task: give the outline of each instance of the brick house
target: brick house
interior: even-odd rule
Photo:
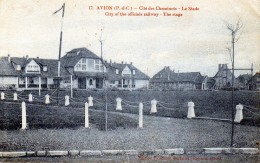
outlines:
[[[202,89],[203,87],[203,82],[205,78],[205,77],[200,74],[200,72],[190,72],[180,73],[176,73],[168,67],[164,67],[163,69],[153,76],[150,80],[150,88],[154,89],[171,90],[191,90]]]
[[[101,89],[105,87],[105,84],[112,85],[119,88],[127,89],[132,88],[134,89],[143,87],[148,84],[150,78],[131,64],[110,64],[105,61],[103,62],[101,58],[86,48],[77,48],[66,53],[61,59],[61,64],[60,75],[62,78],[60,85],[61,88],[66,88],[71,86],[77,89],[89,89],[94,88]],[[52,59],[46,59],[23,57],[11,57],[8,54],[8,57],[0,57],[0,87],[10,87],[18,89],[36,89],[43,88],[50,89],[56,87],[54,78],[58,76],[58,60]]]

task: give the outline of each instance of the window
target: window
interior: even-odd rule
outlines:
[[[37,65],[29,65],[31,64],[27,65],[26,70],[26,72],[40,72],[40,67]]]
[[[133,70],[133,75],[135,75],[135,70]]]
[[[106,69],[102,63],[101,60],[97,59],[95,60],[94,61],[94,70],[96,71],[103,72],[101,71],[106,71]]]
[[[116,74],[119,74],[119,70],[117,68],[116,70]]]
[[[86,71],[87,69],[87,59],[85,58],[80,59],[82,60],[78,60],[80,61],[76,64],[75,69],[77,71]]]
[[[127,66],[123,69],[122,74],[124,76],[131,76],[132,73],[128,66]]]
[[[17,65],[16,70],[20,71],[21,70],[21,66],[19,65]]]
[[[45,71],[47,71],[47,66],[43,66],[43,71],[47,72]]]
[[[66,79],[65,78],[64,83],[70,83],[70,79]]]
[[[82,66],[82,70],[85,71],[86,71],[86,65],[83,64]]]
[[[92,86],[93,84],[93,79],[89,79],[89,85]]]

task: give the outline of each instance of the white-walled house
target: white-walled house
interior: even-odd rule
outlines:
[[[106,68],[107,66],[109,70],[109,74],[108,78],[110,86],[111,87],[116,87],[122,89],[132,89],[147,88],[149,85],[149,77],[134,66],[133,65],[132,63],[129,64],[121,62],[122,63],[115,63],[109,62],[111,63],[106,63]]]
[[[103,62],[101,58],[86,48],[77,48],[66,53],[61,59],[61,64],[60,75],[62,79],[60,83],[60,88],[67,88],[71,87],[78,89],[91,89],[95,88],[100,89],[104,88],[106,84],[111,87],[116,87],[124,89],[128,89],[141,88],[147,86],[150,78],[131,64],[123,64]],[[22,89],[36,89],[43,88],[50,89],[58,87],[54,79],[58,76],[58,60],[52,59],[46,59],[23,57],[11,57],[9,55],[6,57],[0,57],[0,87]]]

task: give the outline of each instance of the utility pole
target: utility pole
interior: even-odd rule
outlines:
[[[107,133],[108,127],[108,115],[107,111],[108,112],[107,97],[107,86],[105,78],[105,63],[103,59],[103,41],[102,39],[103,29],[101,29],[101,34],[99,42],[100,41],[101,48],[100,46],[101,50],[101,59],[103,70],[103,82],[105,97],[105,130]]]
[[[234,51],[234,47],[235,43],[234,38],[235,40],[235,34],[233,30],[232,32],[232,124],[231,139],[231,147],[233,147],[234,131],[234,106],[235,108],[234,101],[234,58],[235,60],[234,54],[235,56]]]
[[[60,73],[61,66],[60,63],[61,53],[62,43],[63,27],[63,21],[65,10],[65,3],[63,3],[62,7],[58,10],[53,13],[54,14],[55,14],[62,10],[61,26],[60,37],[59,51],[58,66],[58,75],[56,79],[55,79],[57,83],[57,104],[59,104],[59,90],[61,78]]]

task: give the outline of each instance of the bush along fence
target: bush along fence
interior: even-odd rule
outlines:
[[[67,95],[64,97],[57,97],[53,96],[53,92],[51,95],[47,94],[41,97],[34,97],[31,93],[27,95],[29,96],[18,94],[15,91],[12,96],[12,94],[6,94],[3,92],[1,92],[1,102],[10,101],[21,103],[22,113],[21,119],[22,129],[27,129],[28,127],[26,109],[26,105],[25,101],[32,105],[34,101],[42,103],[44,105],[57,104],[58,101],[66,107],[75,104],[84,105],[84,116],[85,117],[84,122],[84,127],[89,129],[89,107],[92,107],[92,109],[100,110],[99,108],[103,109],[105,105],[105,101],[101,99],[95,98],[91,96],[84,98],[72,98]],[[225,119],[205,117],[196,117],[195,114],[195,108],[194,110],[195,105],[193,101],[183,103],[175,104],[158,101],[154,99],[150,101],[140,102],[136,102],[128,101],[119,97],[114,100],[116,102],[114,103],[110,101],[109,104],[112,106],[109,108],[115,108],[115,110],[108,110],[111,111],[117,111],[121,112],[124,111],[124,107],[128,109],[128,113],[135,113],[139,115],[138,122],[138,127],[143,129],[143,123],[144,105],[150,106],[149,114],[154,114],[158,112],[158,109],[165,111],[175,111],[179,109],[175,106],[181,106],[187,108],[188,106],[188,111],[186,112],[187,118],[192,119],[192,118],[203,119],[208,119],[228,121],[233,121],[230,119]],[[260,117],[260,115],[255,111],[259,111],[260,109],[252,107],[245,105],[240,104],[236,106],[236,112],[234,122],[239,123],[243,120],[243,109],[244,109],[253,116]]]

